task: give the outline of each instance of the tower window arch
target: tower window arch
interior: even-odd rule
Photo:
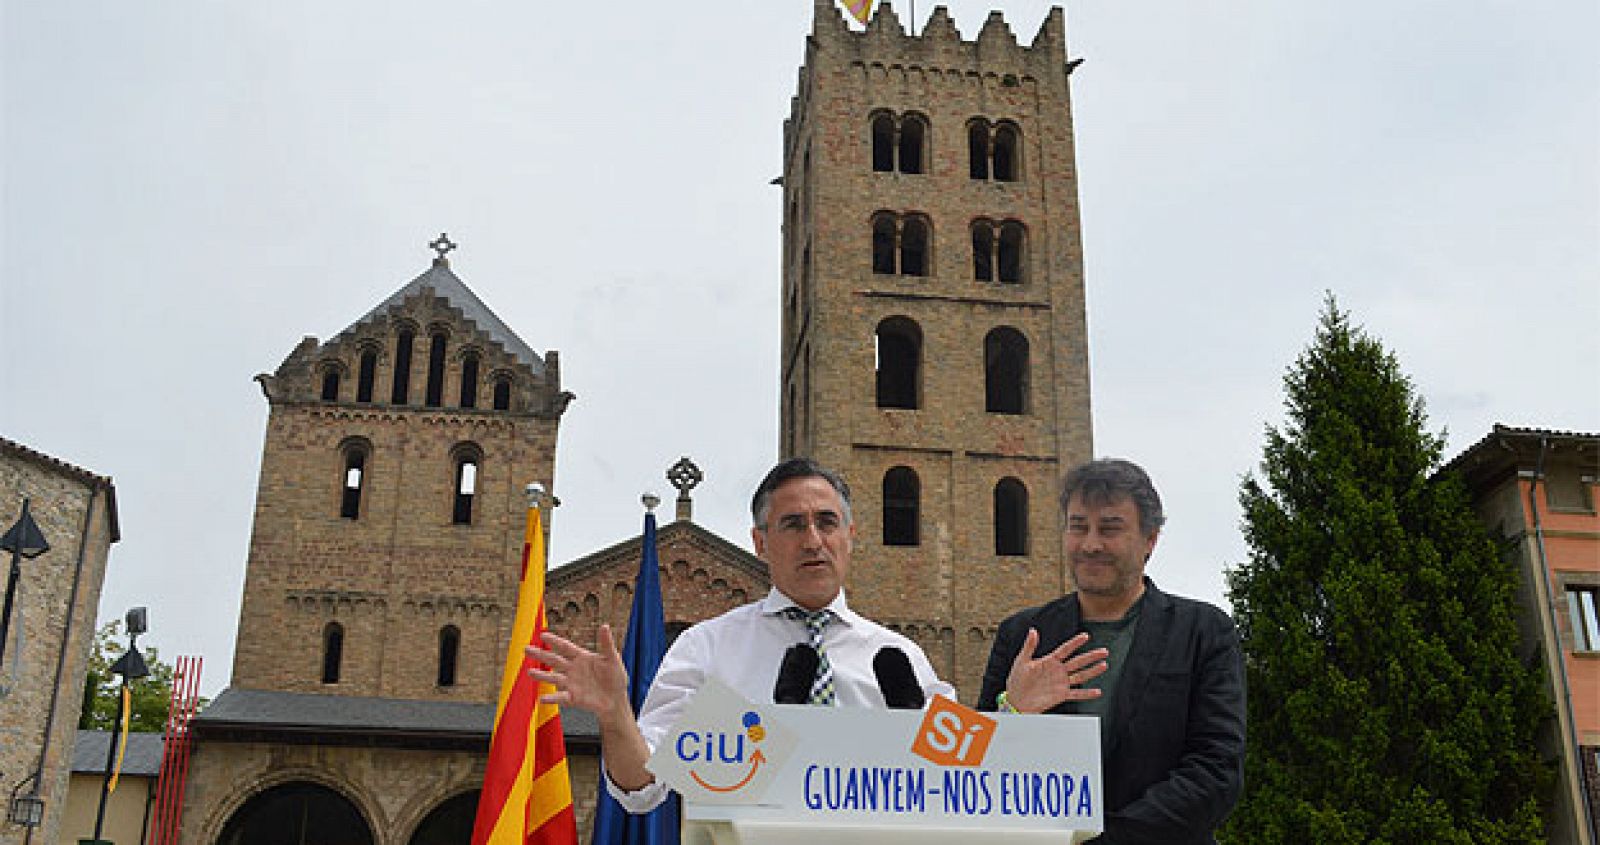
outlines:
[[[340,517],[355,520],[360,519],[370,447],[364,440],[352,440],[344,444],[341,449],[343,473],[342,473],[340,503]]]
[[[1003,326],[992,330],[985,336],[984,345],[986,409],[989,413],[1023,414],[1028,412],[1029,349],[1027,339],[1014,328]]]
[[[322,670],[321,683],[326,684],[336,684],[340,681],[342,666],[342,656],[344,641],[344,628],[337,622],[329,622],[324,629],[322,639]]]
[[[885,211],[874,215],[872,219],[872,266],[874,274],[929,276],[931,262],[932,236],[931,223],[925,215],[912,213],[902,214]]]
[[[875,333],[876,403],[879,408],[916,409],[920,406],[920,365],[922,346],[922,334],[918,324],[906,317],[890,317],[880,322]]]
[[[884,476],[882,490],[883,514],[883,542],[885,546],[919,546],[920,498],[920,480],[913,469],[903,466],[898,466],[889,470]]]
[[[455,686],[457,682],[457,672],[460,642],[460,629],[453,625],[446,625],[440,629],[438,641],[438,662],[437,685],[443,687]]]
[[[975,118],[967,124],[969,159],[969,177],[974,180],[1013,182],[1020,178],[1021,130],[1015,124],[1008,121],[992,123],[983,118]]]
[[[1002,283],[1019,284],[1023,281],[1026,229],[1019,221],[1009,220],[997,223],[991,220],[979,218],[973,221],[972,230],[973,266],[974,278],[979,281],[993,281],[997,279]]]
[[[362,351],[359,358],[356,400],[359,403],[371,403],[373,399],[374,385],[376,377],[376,369],[378,356],[377,351],[369,348]]]
[[[392,378],[391,404],[404,406],[408,401],[411,363],[415,332],[409,328],[401,328],[397,334],[395,360]]]
[[[1028,493],[1024,484],[1017,478],[1007,476],[998,482],[993,493],[993,514],[995,545],[995,554],[1002,556],[1024,556],[1028,554]]]
[[[923,174],[926,168],[928,135],[928,120],[920,114],[908,113],[897,115],[888,111],[877,111],[870,119],[872,169],[876,172],[897,172],[907,174]]]
[[[482,460],[481,450],[473,444],[462,444],[452,450],[452,462],[454,469],[452,516],[452,524],[469,525],[473,522],[473,512]]]
[[[322,374],[320,393],[321,401],[334,402],[338,401],[341,382],[341,374],[338,365],[329,364],[324,367]]]
[[[468,409],[475,408],[477,403],[478,382],[480,362],[479,356],[475,353],[468,353],[462,357],[461,372],[460,407]]]
[[[501,374],[495,378],[493,388],[492,405],[494,410],[501,411],[510,410],[511,404],[511,390],[512,384],[510,376]]]
[[[447,337],[443,332],[436,332],[431,335],[425,393],[425,406],[430,407],[440,407],[443,403],[443,393],[447,346],[448,342]]]
[[[996,241],[994,227],[991,221],[979,219],[973,222],[971,231],[972,239],[973,270],[975,280],[987,282],[994,280],[994,270]]]

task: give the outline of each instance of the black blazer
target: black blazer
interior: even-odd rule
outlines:
[[[1102,749],[1105,833],[1094,841],[1111,845],[1138,843],[1214,843],[1213,830],[1223,822],[1242,792],[1246,717],[1243,661],[1239,636],[1230,616],[1210,604],[1165,594],[1146,577],[1146,591],[1132,647],[1115,692],[1108,745]],[[1029,628],[1039,630],[1039,654],[1049,651],[1082,630],[1078,595],[1069,594],[1050,603],[1014,614],[1000,625],[983,680],[977,709],[993,711]],[[1068,713],[1065,703],[1048,712]]]

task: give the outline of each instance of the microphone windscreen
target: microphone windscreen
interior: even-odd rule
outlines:
[[[808,643],[800,643],[789,648],[783,657],[773,694],[773,701],[778,704],[809,704],[811,690],[815,681],[820,661],[817,651]]]
[[[873,670],[888,709],[921,709],[927,700],[907,655],[896,646],[885,646],[878,651],[873,660]]]

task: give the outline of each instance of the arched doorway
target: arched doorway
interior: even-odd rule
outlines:
[[[428,814],[419,825],[409,841],[409,845],[470,845],[480,792],[475,790],[454,797],[442,803]]]
[[[374,838],[363,816],[354,804],[334,790],[310,782],[292,782],[270,788],[251,798],[230,818],[218,840],[218,845],[372,845]]]

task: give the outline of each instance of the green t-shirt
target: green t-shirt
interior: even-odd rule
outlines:
[[[1102,747],[1109,743],[1111,726],[1108,716],[1112,713],[1117,686],[1128,655],[1131,651],[1138,619],[1145,599],[1141,596],[1121,619],[1108,621],[1082,620],[1083,629],[1089,633],[1090,638],[1083,651],[1106,647],[1109,653],[1106,659],[1107,671],[1082,686],[1103,690],[1099,698],[1076,702],[1073,709],[1075,713],[1100,717]]]

